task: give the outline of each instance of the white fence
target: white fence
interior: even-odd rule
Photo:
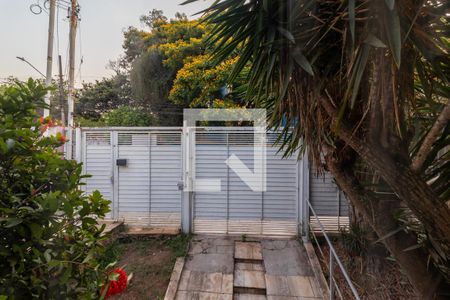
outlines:
[[[346,200],[329,177],[317,178],[311,174],[307,159],[298,159],[297,154],[285,159],[274,144],[276,133],[267,133],[267,191],[254,193],[224,161],[233,153],[249,167],[253,167],[253,132],[251,128],[228,128],[208,127],[196,128],[193,135],[184,136],[181,128],[87,128],[77,129],[75,144],[75,156],[84,166],[84,172],[93,176],[86,180],[85,191],[90,192],[98,190],[108,199],[112,201],[109,219],[124,219],[128,224],[153,227],[174,227],[197,233],[213,233],[263,235],[295,235],[299,233],[307,234],[309,222],[309,209],[305,200],[309,198],[322,222],[326,219],[331,229],[348,223]],[[183,177],[187,165],[186,160],[195,165],[195,178],[221,178],[221,192],[183,192]],[[195,153],[187,154],[186,147],[191,142],[195,143]]]

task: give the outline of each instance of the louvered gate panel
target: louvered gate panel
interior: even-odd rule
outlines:
[[[318,175],[315,167],[312,167],[310,177],[310,195],[311,203],[322,224],[323,224],[328,231],[338,231],[340,227],[345,227],[349,225],[348,210],[348,202],[343,193],[339,189],[335,183],[331,173],[327,172]],[[319,230],[319,225],[314,217],[310,217],[311,228]]]
[[[239,177],[235,171],[230,169],[229,172],[229,210],[228,233],[233,234],[256,234],[258,235],[262,233],[263,205],[262,192],[255,192]],[[254,137],[254,132],[237,132],[233,133],[228,133],[229,155],[235,155],[254,173],[254,149],[253,145]]]
[[[150,222],[149,220],[150,208],[150,135],[147,133],[136,133],[118,132],[117,137],[118,142],[117,159],[127,159],[126,166],[118,166],[118,176],[117,180],[118,188],[118,206],[119,218],[124,219],[130,224],[148,226]]]
[[[111,132],[87,132],[83,135],[84,143],[84,153],[83,157],[84,173],[92,176],[85,179],[85,191],[89,194],[96,190],[97,190],[102,194],[104,198],[113,202],[113,156],[111,140]],[[106,218],[114,218],[113,211],[113,206],[111,203],[111,212],[107,214]]]
[[[150,225],[154,227],[180,227],[181,221],[181,192],[178,188],[178,184],[182,179],[182,164],[181,141],[181,133],[152,133],[150,157],[151,161],[151,184],[150,189],[151,193],[150,212]]]
[[[271,146],[275,140],[276,134],[268,135],[267,156],[267,192],[255,192],[231,169],[226,166],[225,161],[230,155],[234,154],[253,172],[254,164],[253,131],[243,131],[233,132],[219,132],[197,133],[196,138],[196,178],[220,178],[222,183],[222,192],[195,192],[194,203],[194,233],[216,233],[270,235],[293,235],[297,234],[298,188],[297,178],[298,165],[296,156],[286,159],[282,159],[282,154],[278,153],[278,146]]]
[[[270,235],[297,235],[297,229],[298,219],[297,217],[299,198],[298,194],[299,190],[298,181],[299,163],[298,158],[296,153],[289,157],[283,158],[283,152],[279,150],[278,146],[274,144],[278,135],[272,133],[267,134],[268,143],[266,152],[267,158],[267,190],[263,195],[263,218],[263,234]]]
[[[227,149],[226,140],[227,138],[225,133],[196,133],[196,151],[195,155],[196,173],[196,179],[207,179],[216,178],[221,179],[221,192],[195,192],[193,224],[194,232],[203,233],[227,233],[227,220],[228,216],[227,197],[227,167],[224,162],[227,158]]]

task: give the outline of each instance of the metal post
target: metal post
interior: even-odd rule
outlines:
[[[333,259],[333,255],[331,249],[329,255],[330,255],[329,266],[329,276],[330,294],[330,300],[334,300],[335,296],[335,291],[334,293],[335,288],[334,283],[334,276]]]
[[[227,165],[227,179],[226,198],[226,209],[227,207],[226,216],[226,234],[230,233],[229,232],[229,196],[230,180],[230,176],[229,169],[230,169]],[[229,132],[226,132],[226,138],[227,152],[226,157],[228,158],[230,157],[229,150]]]
[[[76,161],[80,163],[82,162],[82,147],[83,147],[82,143],[82,139],[81,128],[76,128],[75,133],[75,146],[76,144],[75,157]]]
[[[61,55],[58,56],[59,72],[59,83],[60,103],[60,107],[61,117],[60,117],[62,125],[65,126],[66,126],[65,106],[64,86],[62,85],[64,84],[62,70],[62,66]]]
[[[182,137],[182,154],[183,176],[183,196],[181,208],[182,229],[184,233],[190,233],[192,225],[191,224],[192,220],[191,215],[191,208],[190,204],[191,200],[191,191],[192,189],[191,184],[192,184],[190,176],[191,176],[190,171],[191,169],[190,164],[191,148],[190,144],[191,142],[190,135],[190,131],[188,127],[184,124],[183,128]]]
[[[49,24],[48,33],[48,37],[47,58],[46,81],[46,86],[49,87],[52,81],[52,73],[53,55],[54,33],[55,18],[56,6],[56,0],[50,0]],[[48,91],[45,97],[45,101],[48,108],[44,108],[44,117],[48,117],[50,114],[50,101],[51,93],[52,92]]]
[[[305,153],[302,159],[302,179],[303,191],[302,195],[303,199],[302,205],[303,213],[302,217],[304,226],[304,233],[306,238],[309,239],[310,221],[309,210],[309,206],[308,204],[310,200],[310,178],[309,157],[308,152],[309,151],[305,150]]]
[[[150,228],[152,224],[152,220],[151,216],[152,212],[152,134],[150,131],[148,135],[149,147],[149,209],[148,211],[149,223]]]

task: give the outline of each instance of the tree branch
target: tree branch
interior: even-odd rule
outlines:
[[[426,159],[431,150],[433,145],[439,137],[442,131],[449,121],[450,119],[450,99],[444,108],[427,134],[423,142],[413,160],[411,164],[411,170],[416,173],[421,170]]]

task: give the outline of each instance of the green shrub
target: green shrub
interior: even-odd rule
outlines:
[[[107,126],[107,125],[103,119],[99,119],[97,120],[80,117],[78,117],[75,119],[75,123],[77,126],[84,127],[103,127]]]
[[[108,126],[150,126],[155,125],[156,121],[153,115],[138,109],[133,108],[126,106],[122,106],[118,108],[113,110],[112,110],[104,115],[103,117],[105,121]]]
[[[351,224],[347,232],[346,230],[340,230],[341,236],[340,234],[341,241],[343,246],[350,255],[355,256],[362,256],[366,253],[369,246],[369,242],[367,238],[368,230],[362,226],[355,224]]]
[[[81,165],[73,161],[65,160],[57,150],[64,142],[63,136],[45,137],[40,132],[41,125],[35,110],[44,106],[43,98],[47,89],[30,79],[27,83],[16,83],[0,87],[0,280],[0,295],[6,295],[11,299],[85,299],[98,298],[99,286],[104,278],[104,272],[99,268],[98,255],[104,251],[101,237],[104,227],[98,228],[96,219],[104,217],[109,209],[109,201],[103,199],[99,191],[87,196],[80,191]]]

